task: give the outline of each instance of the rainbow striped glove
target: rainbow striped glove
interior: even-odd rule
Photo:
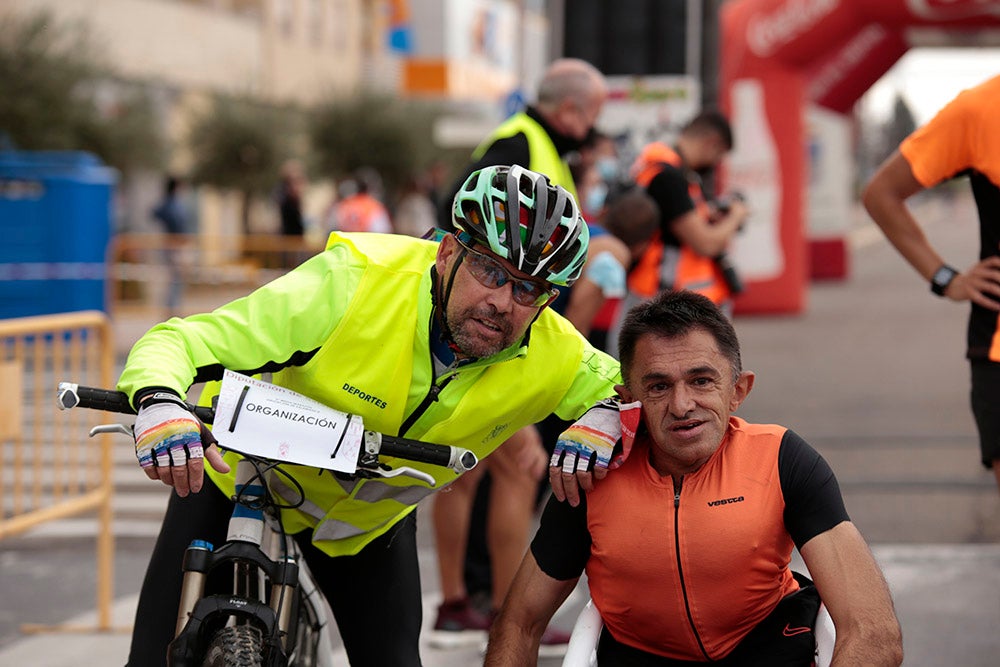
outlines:
[[[561,467],[564,473],[591,472],[597,468],[616,469],[624,463],[630,452],[641,412],[641,402],[622,404],[616,398],[608,398],[594,405],[578,420],[560,435],[550,461],[550,467]],[[616,452],[616,445],[621,441],[621,449]]]
[[[178,466],[186,465],[188,460],[203,457],[203,448],[201,434],[201,424],[180,398],[170,392],[158,391],[140,404],[133,429],[136,445],[136,454],[140,465],[144,468]]]

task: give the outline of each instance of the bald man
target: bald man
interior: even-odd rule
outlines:
[[[492,165],[519,165],[546,175],[553,183],[568,190],[576,196],[575,186],[566,161],[567,156],[581,148],[591,136],[607,94],[607,86],[602,73],[583,59],[565,58],[551,62],[538,85],[536,102],[510,117],[491,133],[473,153],[473,159],[455,181],[439,211],[439,224],[444,229],[451,230],[451,203],[459,187],[473,171]]]

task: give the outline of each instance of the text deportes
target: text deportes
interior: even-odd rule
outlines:
[[[344,383],[342,389],[349,394],[356,395],[360,400],[373,404],[380,409],[384,409],[388,406],[386,402],[373,395],[367,393],[353,386],[348,383]]]

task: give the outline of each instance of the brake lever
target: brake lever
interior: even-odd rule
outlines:
[[[375,475],[386,478],[390,478],[405,475],[426,483],[429,487],[435,487],[436,483],[435,479],[427,473],[407,466],[401,466],[388,469],[378,468],[373,469],[369,468],[367,470]]]
[[[103,424],[95,426],[89,431],[89,437],[93,437],[99,434],[108,433],[114,433],[132,436],[133,432],[131,427],[120,423],[112,423],[110,424]]]

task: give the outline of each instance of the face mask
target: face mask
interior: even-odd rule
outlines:
[[[604,205],[607,193],[607,186],[602,183],[593,185],[587,192],[585,204],[585,209],[590,213],[597,213]]]
[[[602,179],[607,182],[614,180],[618,171],[618,166],[617,161],[613,158],[605,157],[597,160],[595,166]]]
[[[713,176],[715,168],[712,164],[708,166],[693,170],[702,180],[709,180]]]

